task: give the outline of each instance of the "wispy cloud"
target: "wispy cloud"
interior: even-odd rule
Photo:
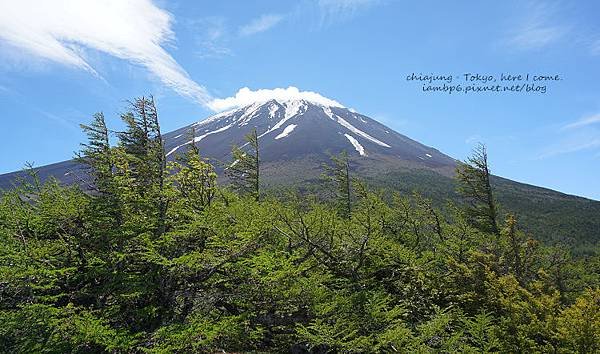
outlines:
[[[283,20],[284,16],[279,14],[264,14],[259,17],[253,20],[249,23],[239,28],[239,34],[242,36],[247,36],[255,34],[266,31],[272,28],[278,24]]]
[[[600,148],[600,130],[597,125],[600,125],[600,113],[598,114],[589,115],[565,125],[561,127],[556,131],[559,135],[551,139],[552,144],[545,149],[538,157],[542,159],[559,155]]]
[[[202,104],[209,102],[212,98],[206,89],[191,79],[187,73],[163,47],[173,42],[175,35],[171,28],[172,18],[170,13],[154,5],[151,0],[107,0],[103,1],[81,0],[77,1],[61,0],[49,1],[21,0],[19,1],[2,1],[2,11],[0,11],[0,40],[10,45],[10,48],[23,50],[39,58],[85,70],[99,77],[100,75],[85,58],[86,49],[93,49],[144,67],[165,85],[170,87],[178,93]]]
[[[544,3],[535,1],[529,3],[523,11],[524,17],[514,30],[511,31],[507,40],[507,44],[514,47],[525,50],[542,48],[564,37],[568,31],[568,28],[560,23],[556,18],[557,8],[557,4]]]
[[[35,111],[39,114],[45,117],[58,123],[64,127],[76,132],[82,131],[79,127],[79,123],[73,120],[64,117],[67,117],[65,116],[59,116],[55,114],[40,109],[34,108]]]
[[[361,10],[380,2],[379,0],[318,0],[318,6],[321,12],[323,22],[329,22],[341,19],[347,19],[354,16]]]
[[[598,137],[588,139],[574,138],[566,140],[554,146],[549,148],[538,157],[542,159],[559,155],[597,148],[600,147],[600,138]]]
[[[230,32],[226,22],[227,22],[226,18],[218,16],[214,16],[205,18],[190,20],[186,21],[188,31],[194,34],[196,45],[199,46],[199,51],[197,51],[196,56],[203,58],[220,58],[233,55],[233,51],[229,47]]]
[[[600,123],[600,113],[584,117],[574,122],[568,124],[562,127],[563,130],[570,129],[579,128],[587,126],[598,123]]]

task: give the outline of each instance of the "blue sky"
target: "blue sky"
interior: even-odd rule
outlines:
[[[84,138],[77,124],[88,121],[94,112],[103,111],[113,127],[119,127],[118,113],[124,109],[126,99],[153,93],[158,101],[163,130],[169,131],[212,115],[215,99],[234,96],[240,88],[267,89],[294,86],[302,90],[314,91],[374,118],[408,136],[458,159],[464,159],[478,140],[487,144],[494,173],[508,178],[600,200],[600,20],[600,3],[596,1],[541,1],[461,2],[369,0],[233,1],[153,1],[145,0],[93,2],[49,1],[0,1],[0,174],[21,168],[26,160],[41,165],[70,158]],[[420,92],[419,85],[404,80],[412,72],[461,75],[465,73],[498,74],[502,73],[559,74],[564,80],[549,85],[547,94],[508,94],[449,95]]]

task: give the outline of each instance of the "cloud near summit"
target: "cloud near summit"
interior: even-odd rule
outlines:
[[[253,91],[247,87],[241,88],[234,96],[220,99],[215,99],[208,103],[209,108],[217,112],[245,106],[258,102],[265,102],[274,99],[280,101],[298,100],[301,99],[328,106],[345,107],[338,102],[325,97],[315,92],[307,91],[301,91],[295,87],[291,86],[287,88],[261,89]]]

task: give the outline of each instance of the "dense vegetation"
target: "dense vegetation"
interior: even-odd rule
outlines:
[[[458,183],[464,203],[446,206],[443,212],[419,195],[383,195],[352,178],[346,155],[335,157],[325,172],[332,191],[329,201],[292,194],[276,198],[260,191],[260,146],[254,132],[245,147],[235,148],[229,169],[230,187],[217,186],[215,170],[193,145],[176,162],[166,163],[154,101],[142,98],[133,101],[130,111],[122,116],[127,130],[116,134],[118,142],[113,147],[101,113],[84,129],[90,138],[79,156],[94,177],[93,192],[85,193],[75,186],[60,186],[56,181],[24,183],[20,188],[4,192],[0,201],[0,349],[7,353],[32,352],[69,353],[134,352],[178,353],[237,351],[276,352],[594,352],[600,351],[600,257],[571,258],[568,248],[545,247],[522,232],[516,215],[503,214],[496,205],[483,146],[460,168]]]
[[[567,245],[578,256],[590,255],[592,250],[600,241],[600,202],[570,195],[543,188],[520,183],[492,175],[491,182],[498,204],[499,211],[502,215],[512,212],[518,215],[521,229],[532,235],[538,240],[547,245],[554,245],[558,244]],[[370,175],[362,173],[371,185],[400,192],[404,194],[411,194],[414,190],[431,199],[434,204],[442,209],[449,199],[458,203],[461,199],[456,190],[456,181],[433,171],[421,169],[389,169],[385,171],[377,171]]]

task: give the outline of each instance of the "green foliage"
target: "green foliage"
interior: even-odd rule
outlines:
[[[482,231],[497,235],[499,231],[497,219],[497,211],[496,202],[492,192],[490,177],[491,175],[488,164],[487,151],[485,145],[479,144],[465,163],[461,163],[456,170],[458,184],[457,189],[459,193],[463,198],[466,204],[465,208],[468,219],[474,226]]]
[[[494,319],[492,315],[486,312],[481,312],[473,317],[463,319],[465,333],[470,345],[474,348],[476,348],[478,352],[486,353],[490,353],[498,350],[500,345],[500,341],[496,335],[498,328],[494,323]]]
[[[581,353],[595,353],[600,351],[600,289],[594,289],[596,290],[588,289],[576,300],[574,304],[562,311],[558,319],[558,337],[566,346],[571,351]]]
[[[94,177],[92,181],[94,186],[100,193],[107,192],[111,187],[105,184],[109,182],[113,172],[114,165],[111,156],[110,136],[103,113],[96,113],[90,125],[80,124],[81,128],[86,134],[88,138],[88,143],[82,145],[82,151],[78,154],[77,159],[85,165],[89,166],[88,173]]]
[[[191,144],[186,154],[175,161],[169,163],[167,168],[171,173],[167,179],[173,193],[170,197],[173,203],[189,203],[182,208],[173,208],[177,210],[193,210],[195,213],[201,211],[210,206],[215,198],[217,192],[216,183],[217,176],[213,166],[200,156],[200,153],[195,144]],[[192,129],[192,136],[194,134]]]
[[[561,193],[547,189],[513,181],[492,175],[490,180],[497,203],[499,222],[507,214],[514,213],[518,218],[521,229],[546,245],[560,245],[568,247],[575,257],[586,257],[595,254],[594,249],[600,240],[600,206],[600,202]],[[368,170],[361,171],[370,186],[387,189],[389,195],[399,192],[407,196],[415,191],[431,199],[436,208],[444,208],[449,200],[456,202],[465,202],[456,190],[456,181],[435,171],[423,169],[397,168],[390,168],[386,170],[376,169],[374,166]],[[312,183],[312,188],[319,192],[320,186]]]
[[[246,135],[246,144],[243,145],[248,147],[247,151],[237,146],[233,146],[232,151],[232,160],[226,169],[226,173],[234,190],[242,194],[249,194],[259,201],[260,193],[260,159],[259,138],[255,128],[252,132]]]
[[[88,193],[50,181],[41,185],[34,180],[0,196],[0,352],[99,353],[132,352],[164,353],[227,352],[460,352],[471,353],[516,352],[598,352],[600,343],[600,257],[574,259],[564,248],[543,246],[524,232],[515,215],[509,215],[496,235],[474,223],[469,211],[451,204],[442,211],[420,194],[398,193],[392,196],[370,190],[358,180],[351,184],[343,163],[334,163],[341,198],[323,201],[314,197],[257,198],[258,189],[232,191],[217,185],[215,171],[194,146],[166,167],[154,102],[140,98],[124,116],[128,130],[119,134],[116,146],[109,146],[102,116],[98,115],[87,129],[91,141],[82,148],[81,159],[92,167],[98,189]]]
[[[325,172],[324,179],[332,183],[336,194],[334,194],[338,204],[338,208],[340,212],[344,217],[349,218],[352,212],[353,192],[352,186],[353,182],[350,172],[350,162],[347,154],[344,150],[339,156],[332,156],[331,159],[332,165],[324,165]]]

